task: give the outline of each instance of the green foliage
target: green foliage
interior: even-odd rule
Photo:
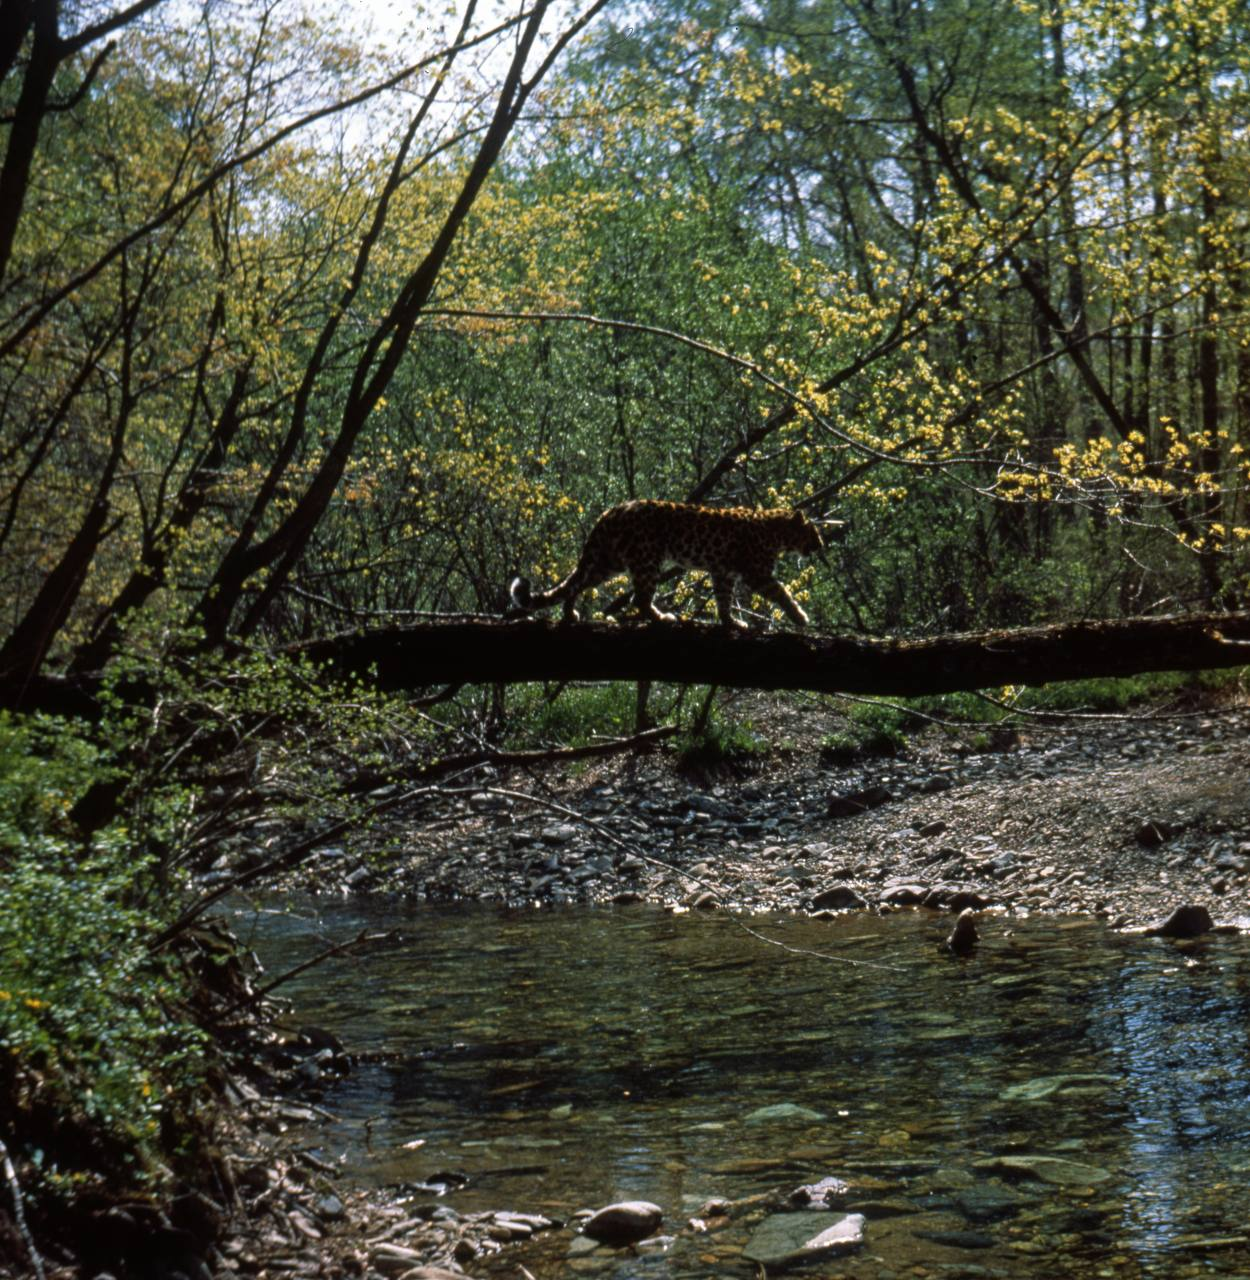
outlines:
[[[550,689],[540,685],[520,685],[509,696],[509,729],[521,741],[546,741],[575,746],[612,736],[625,736],[632,732],[636,705],[636,686],[625,682],[615,682],[607,684]]]
[[[678,743],[675,764],[680,771],[703,776],[714,776],[721,773],[741,773],[759,765],[774,749],[768,739],[757,734],[749,720],[727,719],[715,713],[707,718],[705,723],[687,732]]]
[[[67,815],[88,785],[102,776],[97,747],[65,723],[0,717],[0,858],[4,890],[0,897],[0,1111],[21,1155],[39,1167],[49,1187],[67,1189],[85,1177],[107,1178],[113,1187],[158,1177],[177,1123],[191,1105],[202,1069],[203,1038],[180,1010],[182,990],[175,971],[149,954],[152,918],[133,903],[150,873],[150,859],[121,823],[100,831],[89,850],[79,842]]]

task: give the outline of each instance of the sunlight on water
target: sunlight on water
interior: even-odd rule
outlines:
[[[557,1216],[631,1197],[661,1204],[671,1233],[712,1196],[738,1200],[836,1175],[851,1184],[845,1207],[866,1216],[866,1245],[854,1255],[804,1269],[814,1276],[1250,1276],[1250,944],[1232,935],[1186,945],[1111,933],[1091,920],[984,920],[982,945],[970,959],[954,959],[940,948],[951,919],[922,913],[820,920],[753,917],[751,925],[781,942],[878,967],[799,955],[761,943],[718,914],[676,916],[645,908],[529,912],[301,902],[289,912],[240,910],[234,922],[274,974],[361,930],[398,929],[402,938],[367,957],[320,966],[284,988],[302,1022],[328,1027],[365,1060],[322,1099],[343,1121],[314,1135],[323,1152],[365,1181],[408,1185],[426,1203],[439,1185],[457,1210],[512,1208]],[[567,1259],[569,1233],[548,1233],[514,1253],[537,1277],[577,1273],[668,1278],[755,1274],[739,1256],[751,1225],[736,1220],[718,1233],[679,1236],[665,1254]]]

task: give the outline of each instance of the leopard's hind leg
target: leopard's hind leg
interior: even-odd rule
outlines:
[[[627,567],[633,585],[635,607],[640,615],[653,621],[666,622],[676,622],[675,615],[663,612],[655,604],[653,598],[659,579],[661,566],[657,561],[634,561]]]

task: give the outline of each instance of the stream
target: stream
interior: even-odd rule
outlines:
[[[959,960],[940,947],[952,919],[923,912],[836,917],[754,916],[744,921],[774,946],[717,912],[673,914],[644,906],[507,911],[478,906],[411,907],[391,900],[296,899],[236,906],[232,923],[273,975],[362,930],[397,930],[401,939],[360,958],[328,961],[282,987],[299,1023],[328,1028],[362,1059],[351,1075],[328,1086],[320,1102],[339,1118],[311,1133],[308,1144],[360,1182],[402,1187],[416,1206],[443,1202],[462,1212],[508,1208],[566,1220],[577,1210],[635,1198],[661,1205],[670,1244],[632,1253],[570,1251],[572,1232],[551,1230],[467,1269],[516,1277],[521,1263],[538,1279],[575,1274],[671,1280],[757,1274],[740,1255],[764,1208],[697,1235],[683,1228],[711,1197],[736,1201],[834,1176],[849,1184],[840,1209],[865,1215],[864,1244],[852,1254],[804,1266],[810,1277],[995,1276],[1250,1276],[1250,940],[1234,933],[1185,944],[1115,933],[1090,918],[984,918],[977,952]]]

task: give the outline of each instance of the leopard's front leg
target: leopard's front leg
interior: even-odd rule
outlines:
[[[785,586],[771,577],[749,580],[747,584],[751,591],[778,606],[799,628],[809,625],[809,617],[793,598]]]
[[[747,625],[732,614],[734,581],[732,577],[721,577],[713,576],[713,591],[716,602],[718,615],[722,626],[732,630],[748,630]]]

